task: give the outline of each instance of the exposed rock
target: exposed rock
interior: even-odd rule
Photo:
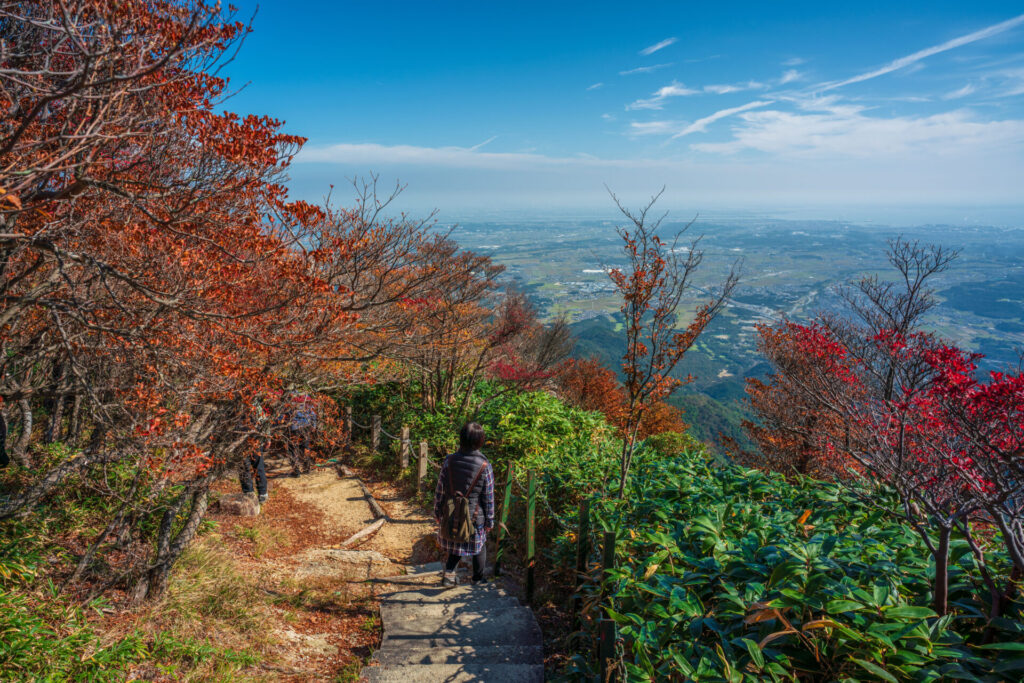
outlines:
[[[324,634],[302,634],[290,629],[277,631],[278,634],[299,647],[299,648],[304,655],[314,657],[333,656],[337,654],[338,648],[328,642],[328,635]]]
[[[248,517],[258,516],[261,508],[257,496],[253,493],[236,493],[222,496],[219,501],[219,511],[225,514]]]
[[[368,579],[395,573],[397,567],[389,559],[376,551],[362,550],[346,550],[331,548],[313,548],[293,557],[299,566],[293,571],[293,576],[297,579],[316,577],[328,577],[342,579]]]

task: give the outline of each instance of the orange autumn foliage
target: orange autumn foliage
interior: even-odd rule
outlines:
[[[585,410],[600,412],[621,431],[626,427],[627,399],[624,389],[612,370],[603,365],[595,356],[587,359],[574,359],[566,363],[559,375],[559,386],[563,397],[572,404]],[[679,408],[669,405],[661,400],[649,405],[642,416],[637,438],[644,439],[652,435],[667,432],[685,433],[689,426],[682,420],[683,412]]]

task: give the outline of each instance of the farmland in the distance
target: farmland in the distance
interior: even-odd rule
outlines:
[[[698,436],[713,440],[719,431],[742,439],[738,424],[742,416],[743,379],[762,375],[768,369],[757,352],[755,325],[785,316],[798,320],[841,306],[838,288],[866,274],[893,275],[885,260],[886,240],[899,236],[961,251],[952,267],[933,281],[940,303],[928,318],[929,329],[963,347],[986,355],[983,371],[1018,364],[1018,349],[1024,348],[1024,229],[935,225],[908,227],[866,226],[840,222],[736,219],[719,221],[701,219],[694,223],[680,241],[678,249],[689,248],[692,239],[701,235],[706,258],[694,282],[697,287],[714,287],[736,261],[741,261],[742,281],[734,300],[688,355],[678,371],[695,377],[673,400],[686,409]],[[571,220],[467,223],[456,226],[452,235],[468,248],[489,254],[506,267],[508,280],[527,292],[546,317],[567,316],[578,338],[577,356],[598,355],[615,368],[622,349],[621,323],[616,317],[619,303],[604,269],[621,265],[621,241],[614,232],[614,220]],[[663,236],[672,236],[683,224],[665,222]],[[695,290],[688,312],[701,294]]]

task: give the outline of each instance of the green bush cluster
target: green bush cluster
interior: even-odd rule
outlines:
[[[597,526],[617,531],[617,567],[603,583],[609,597],[601,603],[599,569],[584,591],[591,630],[595,617],[609,616],[618,624],[620,666],[630,680],[775,681],[929,681],[940,680],[1007,681],[1024,678],[1024,603],[1011,604],[1004,618],[988,619],[989,605],[979,603],[971,580],[974,557],[963,540],[954,542],[951,588],[952,613],[940,618],[930,609],[930,557],[916,533],[889,514],[897,500],[883,491],[858,497],[836,486],[807,479],[789,481],[779,476],[733,466],[712,466],[700,453],[690,452],[668,460],[650,460],[637,466],[626,502],[595,497],[594,516]],[[595,674],[589,647],[582,647],[565,672],[571,679]],[[1003,561],[993,552],[984,559],[992,564]],[[562,550],[572,551],[568,535]]]

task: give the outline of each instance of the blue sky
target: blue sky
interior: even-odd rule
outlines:
[[[667,184],[668,205],[709,209],[816,206],[995,206],[1024,203],[1024,5],[1019,2],[697,3],[285,2],[264,0],[254,18],[254,32],[228,70],[234,85],[247,85],[227,106],[286,119],[288,130],[310,138],[292,173],[294,194],[313,200],[348,177],[373,171],[408,184],[404,205],[413,210],[436,206],[449,216],[484,209],[514,210],[579,209],[608,205],[605,183],[631,200]],[[246,16],[256,8],[248,1],[238,3]]]

